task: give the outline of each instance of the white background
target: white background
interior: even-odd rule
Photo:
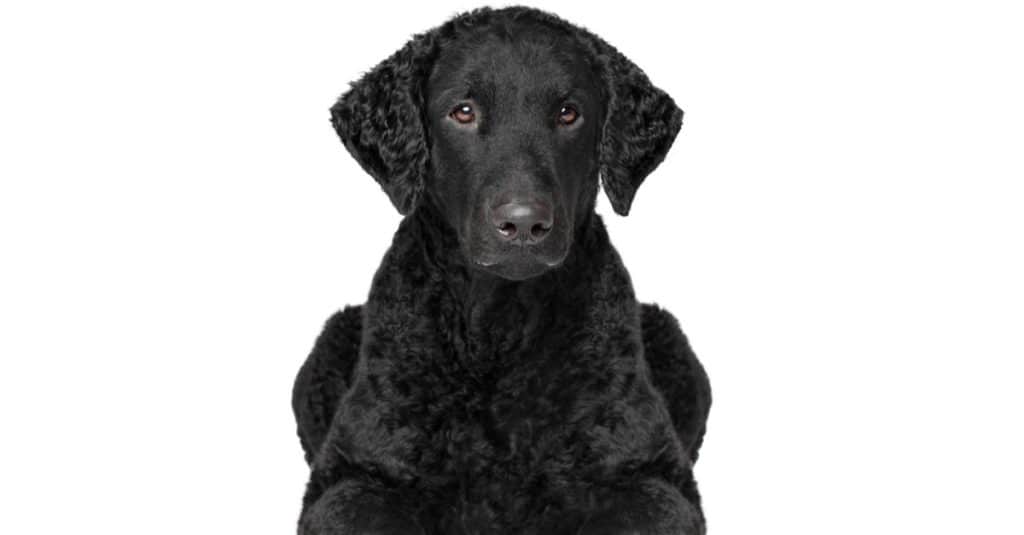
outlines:
[[[667,159],[639,191],[631,217],[615,216],[603,194],[599,206],[642,300],[658,302],[677,315],[711,376],[715,399],[698,473],[712,534],[1024,533],[1022,437],[1024,126],[1024,21],[1013,2],[861,2],[549,3],[542,6],[603,36],[643,68],[686,112],[683,129]],[[399,218],[375,183],[348,157],[329,125],[327,109],[348,84],[409,39],[475,3],[201,2],[6,2],[0,10],[0,449],[0,533],[292,534],[307,474],[290,411],[291,382],[326,317],[346,303],[361,302]]]

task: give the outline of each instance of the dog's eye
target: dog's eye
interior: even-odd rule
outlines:
[[[578,120],[580,115],[577,109],[571,105],[564,105],[559,109],[558,120],[559,124],[567,126],[573,124]]]
[[[475,121],[475,113],[473,107],[468,104],[464,103],[456,106],[448,115],[461,124],[469,124]]]

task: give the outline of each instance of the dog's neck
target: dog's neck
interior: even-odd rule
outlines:
[[[558,346],[550,337],[572,335],[572,329],[619,325],[629,330],[639,329],[639,318],[629,277],[610,241],[600,216],[591,210],[578,222],[570,251],[563,264],[535,277],[520,281],[507,280],[472,266],[461,250],[454,231],[435,208],[423,204],[403,220],[388,252],[374,279],[367,305],[366,317],[372,340],[381,340],[378,331],[390,340],[388,351],[397,351],[420,344],[440,345],[437,354],[454,353],[468,361],[511,358],[537,347]],[[430,339],[443,332],[455,334],[449,340]]]

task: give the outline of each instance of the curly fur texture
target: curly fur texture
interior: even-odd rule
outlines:
[[[405,215],[375,276],[365,305],[347,307],[330,318],[296,379],[292,399],[301,443],[311,470],[299,523],[299,534],[700,534],[706,529],[693,471],[712,398],[707,378],[674,317],[656,305],[637,303],[629,276],[590,197],[585,201],[564,263],[526,281],[483,275],[461,252],[458,236],[443,210],[423,194],[430,185],[429,133],[423,115],[424,79],[442,49],[466,30],[497,25],[511,18],[547,25],[583,43],[606,84],[607,114],[597,152],[605,188],[617,212],[627,214],[637,187],[665,156],[679,128],[682,111],[635,66],[599,38],[548,13],[517,7],[474,10],[420,35],[353,84],[332,109],[333,123],[348,150],[385,190],[397,208]]]

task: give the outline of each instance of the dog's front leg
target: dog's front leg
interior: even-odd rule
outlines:
[[[602,490],[597,509],[588,515],[577,535],[703,535],[705,531],[703,517],[698,508],[683,496],[681,492],[664,481],[656,479],[645,479],[628,488],[615,490],[608,489]]]
[[[330,488],[304,510],[299,523],[298,535],[425,535],[426,531],[418,523],[413,512],[412,499],[394,490],[357,480],[343,480]]]

